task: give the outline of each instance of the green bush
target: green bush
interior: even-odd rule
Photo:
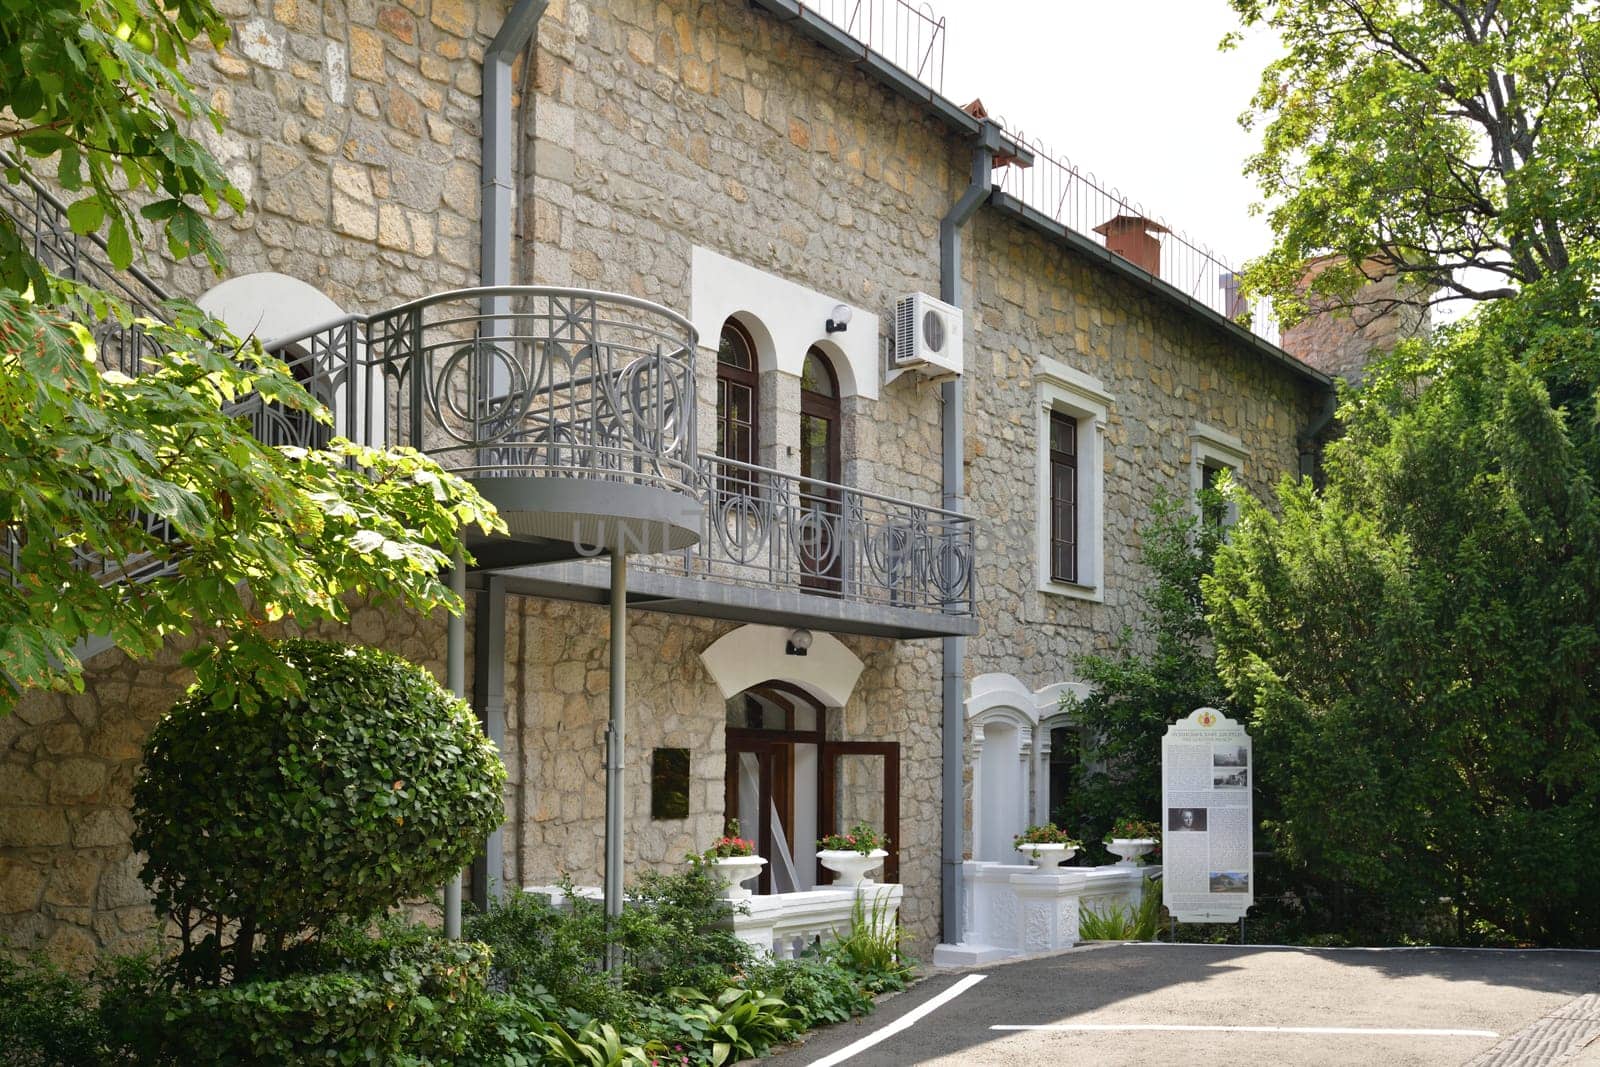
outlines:
[[[862,896],[858,895],[853,905],[851,930],[828,947],[827,951],[855,973],[858,980],[867,991],[874,994],[904,989],[911,980],[915,961],[904,955],[901,949],[902,931],[885,898],[877,900],[870,906],[866,905]]]
[[[1458,941],[1600,946],[1600,852],[1583,846],[1600,808],[1600,500],[1582,441],[1592,430],[1600,344],[1592,320],[1565,358],[1585,362],[1590,376],[1579,407],[1562,411],[1530,365],[1539,355],[1539,324],[1515,313],[1519,298],[1370,367],[1368,383],[1340,409],[1347,435],[1328,449],[1326,487],[1285,481],[1278,490],[1278,514],[1245,500],[1240,523],[1204,586],[1221,670],[1252,717],[1258,785],[1272,804],[1257,807],[1284,860],[1327,896],[1360,894],[1365,914],[1383,916],[1391,935],[1429,935],[1442,897],[1449,900]]]
[[[1162,905],[1160,888],[1147,879],[1144,884],[1142,897],[1137,907],[1113,905],[1096,909],[1085,906],[1080,909],[1079,934],[1084,941],[1146,941],[1155,939],[1159,927]]]
[[[608,932],[603,910],[596,902],[573,897],[560,909],[533,895],[514,894],[466,923],[466,935],[489,944],[494,952],[496,973],[508,988],[522,993],[540,987],[564,1005],[591,1016],[613,1019],[626,1018],[640,996],[659,996],[676,987],[688,985],[715,996],[752,962],[750,948],[719,924],[729,913],[729,903],[720,897],[721,885],[708,866],[692,863],[687,870],[669,875],[646,871],[633,885],[614,935],[622,948],[623,969],[620,984],[612,984],[603,971]]]
[[[874,1002],[854,971],[844,966],[829,953],[811,953],[797,959],[767,961],[752,968],[744,980],[748,987],[767,990],[804,1014],[806,1027],[843,1022],[871,1012]]]
[[[483,836],[501,822],[504,767],[465,704],[446,693],[425,670],[379,650],[292,639],[274,647],[303,680],[300,696],[281,700],[250,690],[253,677],[229,672],[225,650],[215,676],[232,679],[211,691],[195,689],[158,724],[146,744],[143,775],[134,788],[135,846],[149,856],[142,876],[184,935],[184,958],[191,971],[218,982],[225,970],[220,931],[236,930],[228,960],[237,979],[249,976],[258,934],[272,956],[302,933],[323,931],[341,917],[362,922],[404,898],[430,892],[471,860]]]
[[[89,985],[61,971],[39,953],[23,964],[0,954],[0,1044],[5,1063],[14,1067],[79,1067],[84,1064],[117,1062],[106,1052],[106,1037],[92,1004]]]
[[[240,982],[220,988],[187,989],[170,985],[151,969],[127,965],[104,981],[102,1010],[115,1045],[128,1049],[135,1063],[152,1065],[253,1063],[418,1064],[459,1061],[482,1025],[478,1014],[488,1008],[488,951],[481,945],[420,935],[395,941],[367,940],[341,968]]]
[[[1204,705],[1227,709],[1226,694],[1213,660],[1200,585],[1221,542],[1221,527],[1201,520],[1192,501],[1159,493],[1152,505],[1152,516],[1140,529],[1140,559],[1150,578],[1140,586],[1139,626],[1125,628],[1109,655],[1086,655],[1077,662],[1078,677],[1092,686],[1091,696],[1064,704],[1084,736],[1080,779],[1049,818],[1086,843],[1079,860],[1086,865],[1115,861],[1101,842],[1117,820],[1125,816],[1157,819],[1160,803],[1161,740],[1168,725]],[[1201,514],[1224,505],[1223,497],[1206,489],[1199,500]]]
[[[496,984],[525,998],[542,991],[562,1006],[596,1018],[626,1018],[636,1004],[630,992],[613,985],[603,970],[605,927],[603,910],[588,901],[574,900],[570,910],[552,906],[540,895],[511,893],[482,914],[467,917],[463,934],[488,945],[492,951]]]

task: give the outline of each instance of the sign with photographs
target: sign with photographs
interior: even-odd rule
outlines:
[[[1162,843],[1163,902],[1176,920],[1183,922],[1231,922],[1243,918],[1254,899],[1252,778],[1252,742],[1242,726],[1213,708],[1200,708],[1168,728],[1162,742],[1162,777],[1164,828]]]

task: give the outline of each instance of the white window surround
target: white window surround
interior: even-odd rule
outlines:
[[[879,316],[834,296],[818,292],[697,245],[691,249],[690,319],[698,332],[700,346],[716,349],[724,322],[733,316],[750,330],[761,371],[776,370],[800,377],[806,353],[815,344],[828,354],[839,377],[841,395],[877,399],[879,388]],[[852,311],[848,329],[828,335],[825,327],[835,307],[842,303]]]
[[[1206,468],[1225,468],[1236,479],[1242,476],[1250,453],[1240,438],[1202,423],[1195,423],[1190,430],[1190,497],[1191,507],[1198,509],[1198,495],[1203,486],[1204,472]],[[1230,503],[1223,518],[1224,525],[1232,525],[1237,517],[1237,509]]]
[[[1036,548],[1037,587],[1042,592],[1097,602],[1104,600],[1104,438],[1106,419],[1114,400],[1098,380],[1049,357],[1040,357],[1034,373],[1037,390],[1036,433]],[[1078,422],[1078,552],[1079,583],[1066,583],[1051,578],[1050,541],[1049,415],[1053,410],[1074,417]]]

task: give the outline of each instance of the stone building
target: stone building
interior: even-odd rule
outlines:
[[[340,433],[428,447],[448,466],[473,469],[527,530],[515,549],[485,544],[469,580],[467,695],[503,741],[509,819],[473,889],[602,878],[611,623],[607,564],[562,551],[545,511],[579,523],[582,508],[538,492],[648,488],[660,531],[690,532],[697,545],[634,545],[628,584],[625,863],[672,868],[738,815],[769,857],[764,890],[804,890],[818,883],[814,838],[860,817],[893,838],[886,874],[906,885],[901,915],[917,956],[960,934],[954,886],[964,856],[1004,852],[1011,830],[1051,809],[1051,740],[1072,727],[1054,709],[1077,655],[1102,648],[1130,623],[1142,581],[1137,532],[1157,492],[1187,494],[1223,467],[1258,494],[1299,465],[1331,380],[1169,281],[1159,261],[1132,260],[1003,188],[1035,153],[792,0],[561,0],[471,4],[464,0],[225,1],[236,35],[227,53],[199,53],[191,74],[228,122],[208,143],[251,206],[216,226],[231,265],[226,281],[149,251],[150,294],[185,296],[296,360],[336,409]],[[89,659],[84,695],[30,694],[0,726],[0,938],[74,958],[140,943],[153,921],[130,845],[129,799],[143,736],[186,685],[179,642],[146,663],[106,650]],[[444,673],[445,622],[365,608],[335,637],[383,646]],[[426,350],[435,403],[425,427],[394,366]],[[483,282],[622,293],[619,299],[519,291],[439,297]],[[536,504],[515,503],[506,472],[534,473]],[[627,409],[624,428],[586,429],[602,402]]]

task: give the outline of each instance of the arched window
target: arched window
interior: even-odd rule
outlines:
[[[759,444],[759,374],[753,341],[747,330],[731,317],[722,327],[718,351],[716,409],[716,452],[718,456],[742,463],[756,463]]]
[[[804,514],[799,557],[803,586],[833,593],[841,588],[841,505],[836,484],[841,480],[840,440],[840,405],[838,380],[827,356],[815,345],[808,350],[803,366],[801,388],[801,497]]]

